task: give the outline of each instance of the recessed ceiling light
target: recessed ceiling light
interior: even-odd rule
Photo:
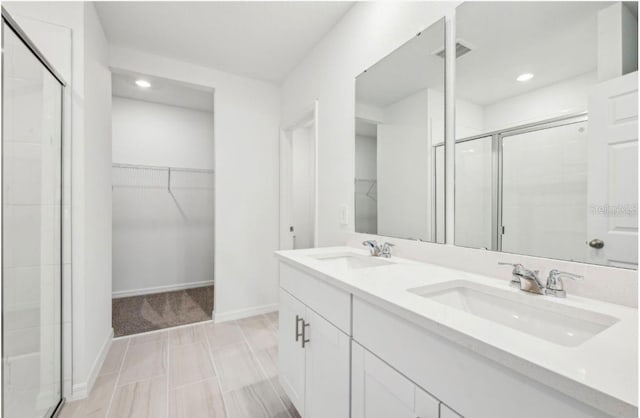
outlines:
[[[534,76],[534,74],[530,73],[524,73],[520,75],[519,75],[516,80],[520,82],[523,82],[531,80]]]
[[[147,88],[151,87],[151,85],[148,81],[140,79],[135,81],[136,85],[142,88]]]

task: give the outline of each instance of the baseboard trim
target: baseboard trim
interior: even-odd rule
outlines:
[[[214,312],[213,319],[214,323],[218,323],[241,319],[252,316],[273,312],[278,310],[279,305],[277,304],[272,304],[254,307],[231,311],[225,312]]]
[[[77,400],[85,398],[89,396],[101,369],[102,366],[111,346],[114,335],[113,327],[108,334],[106,339],[103,344],[100,351],[91,368],[86,382],[74,383],[72,387],[72,395],[68,401]]]
[[[214,285],[214,281],[213,280],[209,281],[204,281],[162,286],[148,288],[129,290],[120,291],[116,291],[111,294],[113,299],[119,298],[152,294],[165,292],[182,290],[194,288]]]

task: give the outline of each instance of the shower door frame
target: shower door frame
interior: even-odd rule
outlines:
[[[491,154],[491,164],[492,168],[491,179],[491,199],[492,225],[491,248],[486,248],[489,250],[502,252],[502,237],[504,230],[502,223],[503,201],[503,151],[502,147],[504,139],[510,136],[579,123],[588,121],[588,113],[583,111],[524,124],[471,136],[455,140],[456,144],[477,140],[490,137],[492,141]],[[455,207],[455,168],[454,166],[454,209]],[[438,144],[434,148],[444,145]],[[453,245],[459,245],[455,243],[455,236]],[[434,172],[434,178],[437,173]]]
[[[1,10],[3,27],[6,25],[54,78],[60,85],[60,179],[60,220],[60,243],[59,248],[60,272],[59,270],[60,284],[59,290],[60,294],[60,371],[59,378],[60,398],[57,404],[48,409],[49,417],[55,418],[59,415],[65,402],[64,392],[64,372],[65,368],[64,357],[64,334],[63,330],[64,316],[63,306],[65,302],[63,289],[64,271],[64,247],[63,243],[64,237],[64,173],[65,161],[64,157],[65,119],[65,91],[67,87],[67,83],[6,9],[2,5]],[[4,191],[0,189],[0,239],[2,243],[0,248],[4,248],[4,218],[3,214],[4,196]],[[0,313],[0,332],[2,339],[2,354],[4,354],[4,312],[3,309]],[[0,183],[3,183],[3,174],[2,157],[4,153],[4,139],[0,143]],[[0,269],[1,283],[4,283],[4,259],[2,250],[0,254]],[[4,391],[5,371],[2,367],[2,390],[0,394],[1,403],[4,404]],[[1,73],[4,77],[4,36],[2,42],[2,60]],[[4,93],[0,100],[4,109]],[[4,125],[4,111],[1,117]]]

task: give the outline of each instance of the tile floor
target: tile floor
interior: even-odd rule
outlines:
[[[277,357],[277,312],[219,324],[207,322],[123,338],[114,340],[91,394],[88,398],[66,404],[60,416],[64,418],[93,417],[141,418],[145,417],[192,418],[204,417],[251,418],[275,417],[282,418],[300,418],[278,382]]]

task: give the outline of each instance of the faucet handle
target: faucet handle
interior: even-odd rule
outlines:
[[[567,272],[560,271],[556,269],[553,269],[549,271],[548,280],[561,280],[561,278],[568,278],[574,280],[583,280],[584,276],[571,273]]]
[[[392,257],[391,256],[391,248],[396,245],[388,242],[384,242],[381,247],[381,255],[386,258]]]
[[[377,246],[377,241],[375,240],[366,240],[362,242],[363,247],[364,246],[367,246],[372,247]]]
[[[510,282],[510,286],[518,288],[521,288],[521,282],[520,278],[526,270],[522,264],[516,263],[502,262],[498,262],[498,265],[511,266],[513,267],[512,274],[512,278]]]
[[[552,269],[549,273],[546,286],[545,292],[546,294],[562,298],[566,298],[566,292],[564,289],[564,284],[561,278],[568,278],[574,280],[582,280],[585,278],[583,276],[571,273],[560,271],[556,269]]]
[[[497,265],[512,266],[513,268],[513,274],[522,274],[522,273],[525,269],[523,265],[519,263],[499,262],[498,261]]]

